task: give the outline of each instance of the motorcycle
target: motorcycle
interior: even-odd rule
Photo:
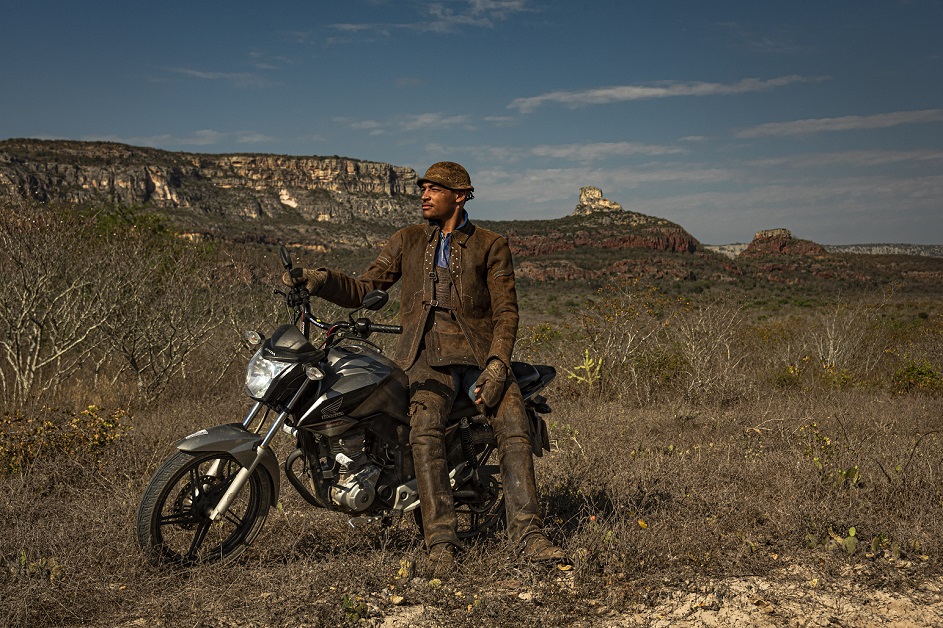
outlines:
[[[402,333],[401,326],[378,324],[359,314],[383,308],[389,295],[379,289],[366,294],[361,304],[343,320],[328,324],[312,314],[309,292],[298,282],[287,291],[274,290],[284,298],[291,322],[278,327],[268,339],[255,331],[246,332],[247,342],[257,350],[248,362],[245,389],[254,404],[243,421],[198,430],[175,443],[176,451],[156,470],[144,492],[136,516],[136,534],[139,545],[155,564],[189,565],[235,559],[259,535],[270,508],[279,502],[280,466],[271,445],[277,433],[288,433],[297,445],[281,465],[290,484],[309,504],[348,515],[350,526],[377,522],[387,526],[410,511],[422,531],[421,504],[409,445],[408,382],[405,373],[369,338],[376,333]],[[493,430],[467,394],[459,391],[444,432],[450,482],[462,539],[491,534],[504,523],[505,502]],[[529,420],[532,452],[539,457],[550,445],[544,414],[552,410],[539,392],[556,376],[553,367],[514,362],[511,369],[522,391]],[[327,332],[317,348],[310,338],[313,326]],[[280,259],[287,272],[293,270],[289,253],[281,246]]]

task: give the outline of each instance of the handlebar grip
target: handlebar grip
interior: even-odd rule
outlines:
[[[396,325],[371,324],[370,329],[373,332],[380,333],[384,333],[401,334],[403,330],[402,326]]]
[[[315,325],[318,328],[326,330],[330,329],[333,325],[320,320],[313,316],[308,316],[308,321]]]

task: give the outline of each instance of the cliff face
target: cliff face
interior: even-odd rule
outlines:
[[[266,155],[222,155],[178,153],[111,143],[26,140],[0,141],[0,194],[26,195],[38,200],[77,203],[105,203],[123,206],[144,206],[163,211],[183,226],[196,229],[223,225],[231,221],[296,219],[345,223],[367,218],[394,226],[416,220],[417,175],[412,169],[339,157],[301,157]]]

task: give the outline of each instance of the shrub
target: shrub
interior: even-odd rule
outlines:
[[[599,391],[607,390],[619,394],[626,387],[630,387],[639,403],[649,402],[659,385],[647,377],[646,366],[652,362],[651,356],[662,356],[665,351],[663,344],[665,329],[682,304],[680,300],[666,297],[655,287],[640,284],[637,279],[620,279],[601,289],[597,301],[592,302],[580,318],[580,341],[588,345],[589,352],[583,360],[598,360],[601,365]]]
[[[713,401],[727,401],[742,395],[744,378],[740,368],[746,357],[738,337],[743,318],[741,309],[716,300],[699,304],[687,304],[667,327],[667,335],[670,343],[676,349],[683,364],[680,393],[685,400],[698,402]]]
[[[933,393],[943,393],[943,378],[928,360],[922,359],[920,360],[912,360],[906,365],[895,372],[893,376],[893,381],[896,391],[901,394],[913,391],[919,391]]]
[[[79,412],[43,407],[35,411],[19,411],[5,414],[0,421],[0,473],[18,472],[24,469],[42,455],[59,454],[82,458],[90,456],[97,459],[106,447],[131,429],[129,425],[130,417],[125,410],[118,408],[109,413],[95,406],[90,406]]]

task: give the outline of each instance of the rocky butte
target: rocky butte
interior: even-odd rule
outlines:
[[[805,256],[825,256],[829,254],[823,246],[811,241],[794,238],[789,229],[777,228],[776,229],[762,230],[756,233],[753,240],[746,249],[741,252],[740,256],[746,258],[766,256],[772,254],[779,254]]]
[[[578,247],[593,247],[610,249],[641,248],[663,251],[694,253],[700,246],[699,242],[679,225],[663,219],[625,210],[620,204],[603,197],[601,189],[591,186],[580,188],[579,202],[570,217],[549,221],[533,221],[545,228],[524,230],[516,227],[516,223],[500,223],[507,226],[508,238],[513,254],[528,255],[543,254],[574,249]]]

